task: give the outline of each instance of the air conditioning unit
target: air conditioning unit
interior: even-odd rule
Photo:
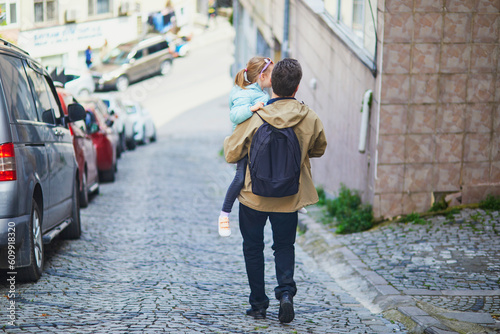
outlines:
[[[78,14],[78,13],[76,9],[69,9],[71,10],[66,10],[65,15],[65,22],[67,23],[71,23],[76,22]]]
[[[130,3],[128,2],[122,2],[119,8],[119,14],[120,16],[124,16],[128,15],[128,14],[131,9]]]

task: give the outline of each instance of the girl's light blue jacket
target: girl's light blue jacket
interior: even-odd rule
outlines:
[[[233,124],[233,130],[239,124],[250,118],[254,114],[250,109],[251,106],[260,101],[265,103],[269,100],[269,96],[267,92],[263,91],[257,82],[246,86],[246,89],[242,89],[242,88],[236,85],[231,90],[229,97],[230,119]]]

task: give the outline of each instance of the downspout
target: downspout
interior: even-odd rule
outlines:
[[[288,58],[289,56],[289,20],[290,4],[290,0],[285,0],[284,9],[284,31],[283,35],[282,52],[282,58]]]

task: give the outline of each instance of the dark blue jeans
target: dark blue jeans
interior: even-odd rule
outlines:
[[[245,176],[247,164],[248,156],[245,157],[238,161],[235,176],[226,193],[222,208],[222,211],[229,213],[231,212],[234,203],[244,185]]]
[[[295,253],[294,245],[296,238],[296,232],[298,220],[297,212],[289,213],[284,213],[262,212],[254,210],[240,203],[239,212],[239,218],[240,230],[243,237],[243,250],[250,289],[251,291],[249,299],[250,305],[255,309],[267,308],[269,305],[269,299],[265,293],[264,262],[264,227],[269,216],[273,233],[273,242],[272,249],[274,250],[275,268],[278,285],[275,289],[275,297],[280,300],[282,295],[287,290],[293,297],[296,293],[297,289],[294,279]]]

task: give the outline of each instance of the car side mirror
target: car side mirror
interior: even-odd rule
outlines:
[[[112,127],[112,126],[114,123],[114,121],[110,119],[108,119],[106,120],[106,124],[108,127]]]
[[[68,105],[68,118],[69,122],[74,122],[85,119],[86,115],[86,112],[84,108],[80,104],[76,103],[73,103]]]
[[[42,114],[42,121],[46,123],[53,124],[57,123],[56,122],[54,114],[53,109],[51,109],[53,108],[45,110]]]
[[[115,116],[115,111],[114,110],[110,110],[109,109],[108,114],[113,116],[114,114]]]

